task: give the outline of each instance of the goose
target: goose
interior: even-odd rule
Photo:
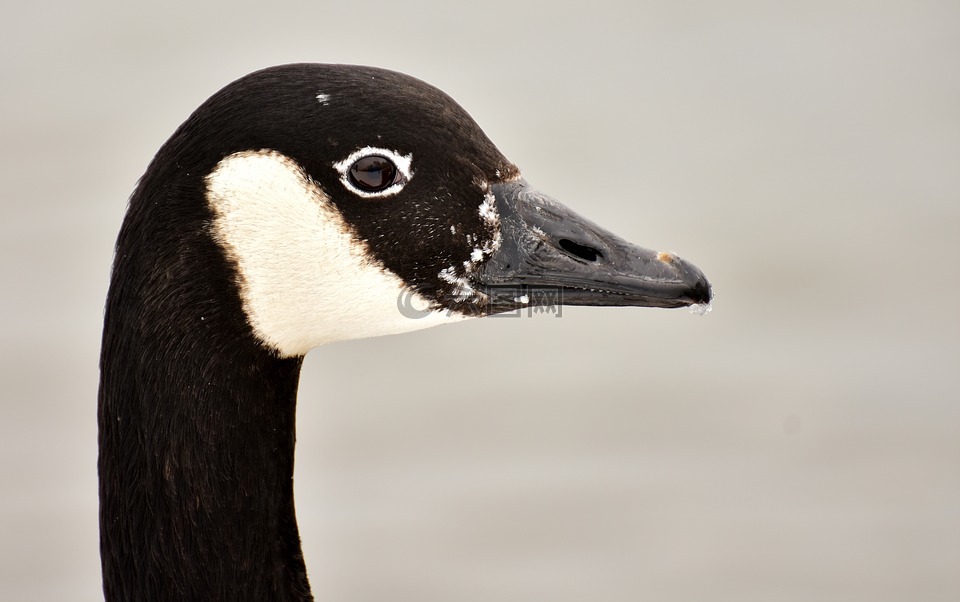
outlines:
[[[398,333],[546,304],[669,308],[710,303],[712,288],[701,271],[678,256],[637,247],[590,222],[533,188],[456,102],[436,88],[407,75],[371,67],[295,63],[254,72],[226,86],[201,105],[160,148],[132,193],[117,240],[104,318],[98,401],[100,554],[106,600],[311,600],[295,514],[293,483],[296,402],[299,373],[307,350],[336,341]]]

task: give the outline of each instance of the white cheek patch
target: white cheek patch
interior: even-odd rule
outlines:
[[[245,151],[225,157],[206,178],[207,198],[214,215],[211,233],[238,269],[240,294],[246,316],[257,338],[283,356],[298,356],[319,345],[330,342],[410,331],[464,319],[462,315],[442,311],[402,312],[401,299],[418,307],[432,307],[431,301],[412,293],[401,279],[378,262],[363,241],[359,240],[325,193],[292,159],[274,151]]]

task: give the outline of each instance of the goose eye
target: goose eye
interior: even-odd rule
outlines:
[[[392,161],[386,157],[379,155],[371,155],[360,158],[351,165],[348,172],[349,181],[360,190],[373,193],[380,192],[401,181],[402,177],[399,171]]]
[[[367,146],[354,151],[348,156],[332,165],[339,174],[342,184],[355,195],[366,198],[380,198],[392,196],[400,192],[413,176],[412,163],[413,153],[404,155],[396,151],[378,147]]]

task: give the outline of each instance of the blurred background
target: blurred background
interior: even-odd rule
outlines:
[[[227,82],[266,65],[300,61],[372,64],[414,74],[456,97],[531,182],[586,216],[643,246],[674,251],[704,269],[718,291],[713,312],[702,318],[683,310],[565,308],[561,317],[480,320],[401,336],[332,345],[309,354],[302,375],[298,421],[297,506],[308,569],[318,600],[514,601],[959,600],[960,588],[960,3],[945,1],[631,2],[245,2],[21,3],[0,23],[0,287],[0,600],[97,601],[101,596],[98,558],[95,412],[101,318],[114,242],[128,197],[155,151],[196,106]]]

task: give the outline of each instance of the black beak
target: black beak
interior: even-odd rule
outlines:
[[[495,313],[532,305],[640,306],[670,308],[709,303],[712,297],[711,286],[702,272],[693,265],[672,254],[644,249],[626,241],[587,220],[534,189],[524,180],[492,185],[501,226],[500,248],[472,275],[473,287],[488,296],[488,312]]]

